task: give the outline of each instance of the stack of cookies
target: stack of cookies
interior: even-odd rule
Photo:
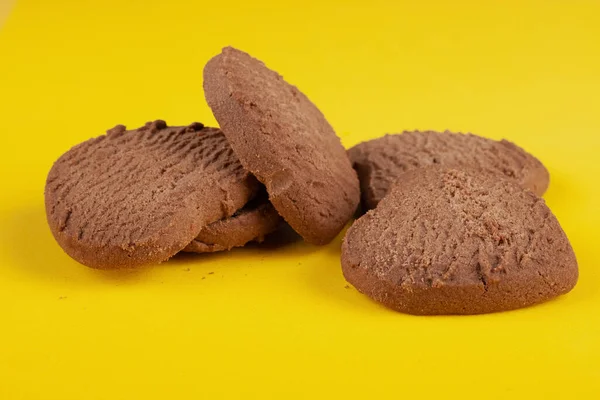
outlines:
[[[286,223],[308,242],[319,246],[331,242],[360,208],[365,214],[350,227],[342,245],[342,267],[345,278],[364,294],[396,310],[417,314],[472,314],[513,309],[544,301],[569,291],[577,282],[577,265],[573,251],[558,222],[540,198],[549,184],[548,172],[538,160],[508,141],[497,142],[476,136],[443,132],[405,132],[362,143],[347,152],[323,115],[305,95],[259,61],[238,50],[227,47],[204,67],[204,92],[221,129],[206,127],[199,123],[174,128],[159,119],[133,131],[119,125],[102,135],[73,147],[56,161],[48,176],[45,191],[46,212],[50,228],[59,245],[74,259],[95,269],[131,268],[164,261],[181,251],[205,253],[227,250],[262,239]]]

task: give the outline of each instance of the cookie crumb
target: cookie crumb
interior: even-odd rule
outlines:
[[[349,285],[345,285],[344,288],[346,289],[350,289],[350,286]]]
[[[208,272],[209,275],[213,275],[215,273],[211,271],[212,272]]]
[[[67,296],[60,296],[59,295],[58,300],[63,300],[67,298]]]
[[[190,270],[189,266],[188,268],[185,268],[184,271],[189,272]]]
[[[205,275],[204,277],[203,275],[201,279],[203,280],[206,279]]]

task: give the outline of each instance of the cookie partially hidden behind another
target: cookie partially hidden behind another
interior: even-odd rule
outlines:
[[[188,252],[203,253],[229,250],[235,247],[241,247],[252,241],[260,243],[264,240],[265,236],[275,231],[280,224],[282,219],[272,205],[266,198],[252,201],[232,216],[223,219],[206,226],[190,244],[182,250]]]
[[[471,134],[427,131],[422,132],[417,131],[389,135],[361,143],[348,150],[348,154],[360,180],[363,211],[375,208],[388,191],[390,187],[402,173],[412,169],[436,165],[451,167],[468,167],[485,172],[490,172],[515,181],[523,187],[531,190],[539,196],[543,195],[549,185],[549,174],[541,162],[518,146],[506,140],[496,141]]]
[[[262,62],[241,51],[228,47],[209,61],[204,69],[204,87],[206,99],[229,142],[245,168],[257,177],[266,187],[271,202],[280,215],[307,241],[314,244],[325,244],[331,241],[351,218],[358,205],[360,195],[358,180],[339,139],[323,115],[311,101],[294,86],[287,83],[280,75],[266,67]]]
[[[164,121],[157,120],[138,129],[129,131],[121,125],[109,130],[106,135],[93,138],[74,147],[59,158],[53,166],[48,176],[45,191],[45,201],[48,223],[57,242],[71,257],[85,265],[97,268],[115,268],[132,267],[165,261],[188,245],[206,225],[232,215],[246,204],[258,191],[258,181],[243,168],[221,131],[195,123],[185,127],[168,127]]]
[[[342,267],[345,278],[361,292],[392,309],[412,314],[475,314],[515,309],[542,302],[568,292],[575,286],[578,278],[578,268],[573,249],[555,217],[540,198],[511,181],[475,171],[431,167],[412,170],[404,174],[378,206],[356,221],[347,232],[342,247]]]

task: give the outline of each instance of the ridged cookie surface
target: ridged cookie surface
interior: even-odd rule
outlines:
[[[257,189],[258,183],[242,166],[222,133],[217,129],[204,127],[198,123],[183,127],[168,127],[164,121],[157,120],[138,129],[128,131],[121,125],[109,130],[106,135],[91,139],[72,148],[56,161],[48,176],[45,191],[46,212],[49,225],[58,243],[71,257],[85,265],[97,268],[113,268],[132,267],[166,260],[189,244],[206,225],[233,214],[251,198]]]
[[[511,181],[478,172],[431,167],[412,170],[401,176],[401,184],[396,184],[378,206],[357,220],[348,231],[342,246],[342,266],[344,275],[359,291],[393,309],[412,314],[476,314],[514,309],[545,301],[570,291],[578,280],[578,267],[572,247],[554,215],[540,198]]]
[[[549,183],[549,175],[542,163],[533,156],[507,140],[497,141],[470,134],[427,131],[416,131],[388,135],[359,144],[349,149],[348,154],[360,180],[363,211],[375,208],[388,191],[390,187],[401,174],[411,169],[436,165],[451,167],[469,167],[497,174],[515,181],[523,187],[531,190],[539,196],[545,192]]]

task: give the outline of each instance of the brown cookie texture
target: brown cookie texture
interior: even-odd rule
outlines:
[[[266,200],[258,204],[246,206],[230,217],[215,222],[203,228],[195,239],[187,246],[182,250],[185,252],[203,253],[230,250],[235,247],[241,247],[252,241],[261,243],[266,235],[275,231],[281,222],[281,218],[271,203]]]
[[[206,99],[222,129],[245,168],[251,172],[266,186],[271,202],[281,216],[307,241],[314,244],[327,244],[337,235],[356,210],[360,198],[358,180],[339,139],[323,115],[311,101],[294,86],[290,85],[277,73],[269,69],[260,61],[241,51],[228,47],[208,62],[204,69],[204,88]]]
[[[357,220],[347,232],[342,245],[342,267],[344,276],[358,291],[395,310],[412,314],[478,314],[515,309],[539,303],[569,292],[576,284],[578,277],[577,261],[570,243],[555,217],[542,200],[512,181],[475,171],[431,167],[412,170],[401,176],[401,183],[396,184],[378,206]]]
[[[258,182],[242,166],[220,130],[195,123],[185,127],[168,127],[164,121],[158,120],[137,129],[128,131],[122,124],[110,130],[105,135],[93,138],[70,149],[57,160],[48,175],[45,190],[45,203],[48,222],[54,237],[67,254],[84,265],[103,269],[132,267],[165,261],[190,243],[206,225],[235,213],[253,196],[258,188]]]
[[[361,189],[363,211],[375,208],[388,191],[390,187],[402,173],[412,169],[436,165],[451,167],[467,167],[497,174],[513,180],[523,187],[531,190],[539,196],[543,195],[549,184],[549,173],[540,161],[516,145],[506,140],[497,141],[470,134],[427,131],[415,131],[398,134],[391,134],[356,145],[347,151],[359,178]]]

